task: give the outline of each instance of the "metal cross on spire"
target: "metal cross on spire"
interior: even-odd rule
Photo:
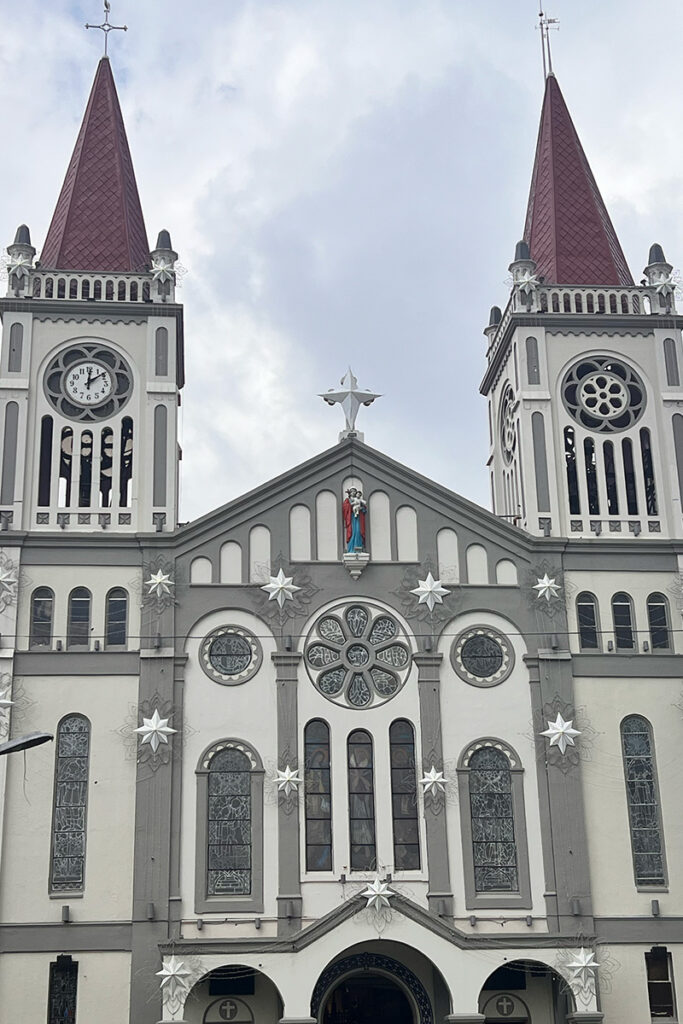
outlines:
[[[104,0],[104,10],[105,14],[103,23],[99,25],[85,24],[86,29],[98,29],[104,32],[104,56],[108,57],[108,34],[114,30],[128,31],[127,26],[116,26],[109,23],[109,18],[111,7],[110,0]]]
[[[339,436],[340,441],[350,436],[355,437],[362,441],[364,437],[361,432],[356,431],[355,424],[358,412],[361,405],[369,406],[378,398],[383,396],[359,388],[357,379],[349,366],[347,373],[341,380],[341,390],[331,389],[327,392],[319,395],[328,405],[340,404],[345,415],[346,426]]]
[[[549,18],[543,10],[542,0],[539,0],[539,26],[541,34],[542,51],[544,79],[553,74],[552,60],[550,40],[550,30],[559,30],[559,18]]]

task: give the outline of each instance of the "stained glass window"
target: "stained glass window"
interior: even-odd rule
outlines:
[[[417,780],[415,758],[415,744],[413,728],[407,720],[397,720],[390,727],[390,751],[394,853],[394,870],[414,870],[420,868],[420,854],[417,803]]]
[[[617,649],[633,649],[635,645],[631,598],[625,593],[621,592],[614,595],[612,599],[612,607],[614,631]]]
[[[348,737],[348,780],[350,843],[350,870],[374,870],[376,866],[375,806],[374,795],[373,758],[372,739],[366,731],[356,730]]]
[[[227,748],[217,752],[209,763],[208,798],[207,894],[211,896],[224,896],[247,895],[251,894],[251,822],[252,818],[251,793],[251,763],[246,754],[235,748]]]
[[[669,650],[670,644],[668,606],[667,600],[662,593],[654,593],[649,595],[647,602],[648,624],[652,650]]]
[[[128,606],[127,593],[124,589],[117,588],[110,591],[107,596],[106,607],[105,642],[107,647],[118,646],[124,646],[127,641],[127,610]]]
[[[49,588],[39,587],[32,593],[31,604],[30,647],[50,647],[52,642],[52,629],[54,598],[53,593]]]
[[[638,886],[662,886],[666,885],[656,771],[652,735],[650,725],[642,716],[634,715],[623,720],[621,731],[635,881]]]
[[[90,593],[86,588],[78,587],[71,591],[69,596],[67,632],[67,646],[72,648],[81,646],[88,647],[90,638],[90,619],[91,597]]]
[[[52,892],[83,891],[84,885],[87,796],[90,738],[90,724],[86,718],[77,713],[64,717],[58,726],[57,739],[50,886]]]
[[[587,592],[582,592],[577,599],[577,616],[580,646],[581,650],[596,650],[600,647],[597,610],[597,603],[595,597]]]
[[[493,747],[483,747],[473,753],[469,762],[469,784],[475,888],[475,892],[519,892],[519,887],[513,806],[512,781],[509,761],[503,752]]]
[[[322,720],[315,720],[307,724],[304,735],[305,753],[305,808],[306,830],[306,871],[332,871],[331,800],[331,774],[329,728]]]
[[[48,999],[48,1024],[75,1024],[76,1012],[78,964],[68,955],[57,956],[56,962],[50,964],[50,969]]]

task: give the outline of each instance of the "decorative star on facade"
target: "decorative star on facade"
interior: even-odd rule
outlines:
[[[269,576],[269,582],[260,588],[269,594],[268,600],[276,600],[281,610],[287,600],[293,600],[293,594],[301,588],[293,584],[293,577],[286,577],[281,567],[277,576]]]
[[[537,592],[538,599],[544,598],[549,603],[552,598],[556,597],[561,589],[555,578],[550,578],[546,572],[543,577],[537,579],[537,583],[533,587]]]
[[[666,276],[657,283],[655,287],[658,294],[667,298],[673,295],[676,289],[676,285],[670,276]]]
[[[395,895],[394,891],[390,889],[388,883],[381,881],[378,876],[367,888],[361,895],[366,899],[368,908],[373,908],[379,910],[390,905],[390,898]]]
[[[177,988],[183,988],[187,987],[187,983],[186,979],[190,976],[190,972],[185,966],[183,962],[172,955],[167,962],[163,964],[162,969],[155,974],[161,978],[160,986],[162,990],[166,989],[171,995],[175,992]]]
[[[161,742],[168,744],[168,736],[178,732],[167,724],[170,719],[162,719],[159,714],[156,708],[151,718],[143,718],[143,725],[136,729],[134,731],[142,736],[142,743],[149,743],[155,754]]]
[[[174,280],[174,271],[173,264],[165,258],[157,257],[152,260],[152,274],[153,280],[164,283]]]
[[[341,380],[341,390],[330,389],[327,393],[318,395],[329,405],[340,404],[345,416],[345,427],[346,431],[354,432],[356,419],[361,405],[369,406],[378,398],[383,396],[359,388],[357,379],[349,366],[347,373]]]
[[[574,737],[581,735],[581,731],[572,728],[573,720],[565,721],[560,713],[558,712],[555,722],[547,721],[548,728],[539,734],[550,738],[550,746],[557,745],[564,756],[567,746],[575,746]]]
[[[420,783],[424,788],[425,794],[430,793],[434,796],[441,792],[445,792],[445,786],[447,782],[442,771],[437,770],[434,764],[428,773],[426,773],[420,781]]]
[[[8,266],[9,274],[19,279],[28,278],[32,264],[32,262],[25,254],[19,253],[9,257]]]
[[[5,687],[4,689],[0,691],[0,710],[4,710],[14,705],[15,702],[9,698],[9,687]]]
[[[291,792],[296,792],[302,781],[298,774],[298,769],[292,769],[288,764],[285,769],[276,771],[276,779],[278,791],[284,791],[285,796],[289,796]]]
[[[531,274],[528,270],[525,270],[520,273],[515,282],[516,286],[521,293],[527,296],[532,296],[539,283],[538,277],[535,274]]]
[[[580,983],[582,987],[586,987],[594,981],[595,973],[598,969],[599,965],[595,959],[595,953],[582,947],[575,955],[572,961],[567,963],[567,968],[572,971],[572,981],[576,981]]]
[[[161,569],[154,573],[150,573],[150,579],[145,582],[145,586],[149,587],[148,595],[155,595],[158,599],[171,594],[171,589],[174,585],[170,578],[170,574],[164,573]]]
[[[430,611],[433,611],[435,604],[439,603],[443,603],[443,596],[450,594],[450,590],[443,587],[440,580],[435,580],[430,570],[425,580],[418,580],[418,587],[411,590],[410,593],[415,594],[418,598],[418,604],[426,603]]]

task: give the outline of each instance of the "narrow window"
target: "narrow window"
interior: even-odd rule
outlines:
[[[118,301],[126,301],[126,285],[125,281],[119,281],[117,291]]]
[[[121,588],[116,588],[109,592],[106,599],[105,640],[106,647],[118,647],[125,646],[127,639],[127,620],[128,598],[127,592]]]
[[[67,646],[71,648],[78,647],[88,647],[90,635],[90,615],[91,597],[89,592],[86,588],[78,587],[70,593],[68,607],[67,640]]]
[[[90,507],[91,501],[92,475],[93,449],[93,436],[92,431],[86,430],[81,433],[80,456],[79,499],[79,507]]]
[[[581,650],[598,650],[600,647],[596,597],[588,592],[582,592],[577,599],[577,616],[579,636],[579,642]]]
[[[668,604],[667,600],[662,593],[651,593],[647,600],[648,627],[650,635],[650,643],[653,650],[665,650],[670,648],[670,638]]]
[[[120,471],[119,504],[121,508],[128,508],[131,503],[131,486],[133,467],[133,420],[129,417],[124,417],[122,421],[121,430]]]
[[[350,734],[348,741],[348,776],[350,843],[350,870],[370,871],[376,868],[375,808],[374,799],[373,754],[371,735],[364,731],[356,730]]]
[[[483,747],[473,753],[469,763],[469,780],[475,891],[479,893],[486,892],[519,892],[511,775],[509,761],[504,753],[494,747]]]
[[[16,477],[19,408],[17,402],[9,401],[5,408],[5,418],[3,444],[3,452],[2,473],[0,479],[0,505],[13,505]]]
[[[110,508],[112,501],[113,446],[113,440],[114,436],[112,428],[106,427],[101,431],[100,448],[100,471],[99,494],[99,503],[101,508]]]
[[[73,961],[71,955],[59,955],[54,963],[50,964],[48,999],[48,1024],[75,1024],[76,1019],[78,963]]]
[[[130,287],[130,302],[138,302],[138,286],[136,282],[131,282]]]
[[[156,329],[155,340],[155,376],[168,376],[168,330],[164,327],[160,327]]]
[[[407,720],[394,721],[390,728],[390,751],[394,856],[394,870],[419,870],[420,864],[419,830],[417,807],[417,784],[415,754],[415,742],[413,728]]]
[[[599,514],[600,509],[594,441],[590,438],[584,439],[584,450],[586,479],[589,511],[590,514]]]
[[[107,280],[106,284],[105,295],[106,300],[111,301],[114,299],[114,284],[111,280]]]
[[[623,756],[635,880],[636,886],[659,887],[666,884],[661,833],[661,820],[652,734],[649,723],[640,715],[632,715],[623,720],[621,728]]]
[[[41,418],[40,442],[39,478],[38,489],[38,507],[48,507],[51,503],[51,478],[52,458],[53,424],[52,417],[46,415]]]
[[[153,503],[155,507],[163,507],[166,503],[167,467],[167,410],[165,406],[159,405],[154,408],[154,437],[153,490]]]
[[[612,602],[613,624],[617,649],[634,649],[635,643],[633,627],[632,606],[630,597],[626,593],[620,592],[613,595]]]
[[[70,714],[61,720],[58,727],[55,772],[55,786],[50,881],[50,892],[76,892],[83,891],[86,837],[86,819],[90,733],[90,722],[81,714]]]
[[[619,511],[617,485],[613,444],[610,440],[604,443],[603,450],[605,473],[605,480],[607,496],[608,510],[608,515],[617,515]]]
[[[90,282],[87,280],[83,280],[81,287],[81,299],[85,300],[89,299],[90,295]]]
[[[73,429],[70,427],[64,427],[61,433],[60,456],[59,494],[58,498],[59,506],[63,508],[70,508],[71,500],[72,462],[73,446]]]
[[[638,515],[638,508],[635,479],[632,444],[631,440],[627,438],[622,441],[622,449],[625,479],[628,515]]]
[[[212,758],[209,766],[208,803],[207,895],[212,896],[250,895],[252,887],[251,858],[251,828],[252,818],[251,795],[251,764],[246,754],[234,748],[227,748],[217,752]]]
[[[320,720],[314,720],[307,724],[304,735],[305,757],[305,810],[306,832],[306,871],[332,871],[331,800],[331,771],[329,729],[326,723]]]
[[[72,299],[76,299],[78,296],[78,279],[71,279],[69,286],[69,297]]]
[[[98,280],[94,282],[93,293],[93,298],[96,300],[101,300],[102,296],[102,282]]]
[[[664,341],[664,346],[665,366],[668,387],[676,387],[680,386],[680,382],[677,355],[674,339],[667,337]]]
[[[24,329],[22,323],[13,323],[10,329],[8,363],[8,372],[13,373],[20,373],[22,364],[23,334]]]
[[[567,426],[564,431],[565,459],[570,514],[575,515],[580,514],[580,504],[576,458],[575,433],[574,428]]]
[[[658,515],[658,508],[654,473],[653,460],[650,431],[646,428],[640,429],[640,438],[647,514],[653,516]]]
[[[50,647],[52,642],[52,632],[54,597],[53,593],[49,588],[40,587],[33,592],[31,600],[31,612],[29,644],[31,648],[42,647]]]
[[[650,1011],[652,1020],[669,1020],[673,1021],[677,1019],[671,955],[665,946],[655,946],[650,951],[645,953],[645,957]]]

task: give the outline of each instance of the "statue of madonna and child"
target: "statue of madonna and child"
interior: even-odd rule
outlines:
[[[365,522],[367,506],[359,489],[352,487],[346,491],[347,496],[342,504],[342,513],[345,530],[346,551],[352,553],[364,550],[366,531]]]

